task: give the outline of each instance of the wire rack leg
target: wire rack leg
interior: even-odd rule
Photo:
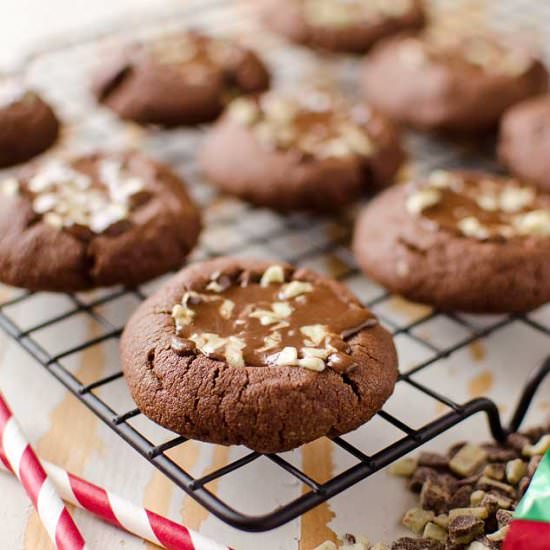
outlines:
[[[550,373],[550,356],[548,356],[541,366],[534,371],[527,383],[517,404],[516,409],[509,426],[509,432],[516,432],[520,427],[535,395],[542,383]]]

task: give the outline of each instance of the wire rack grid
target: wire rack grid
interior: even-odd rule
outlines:
[[[231,199],[220,197],[202,181],[193,163],[194,153],[205,128],[146,133],[124,125],[109,114],[95,108],[88,96],[86,76],[96,62],[102,39],[96,34],[41,53],[29,59],[24,68],[29,78],[53,98],[70,124],[70,138],[64,141],[69,149],[137,145],[171,164],[185,176],[193,195],[204,209],[207,225],[194,259],[205,259],[224,254],[277,258],[326,271],[354,289],[396,337],[405,336],[425,350],[424,357],[403,371],[397,385],[414,388],[420,408],[425,398],[439,402],[449,412],[418,427],[386,410],[379,411],[377,418],[400,433],[392,442],[374,454],[367,454],[345,436],[332,438],[331,442],[352,459],[353,465],[324,482],[317,481],[283,455],[261,455],[255,452],[243,452],[242,456],[202,476],[194,476],[169,456],[169,451],[188,443],[184,437],[173,435],[161,443],[154,442],[132,422],[142,414],[136,407],[121,411],[103,395],[105,389],[123,378],[119,365],[112,365],[109,375],[85,383],[66,366],[65,360],[90,348],[119,340],[124,321],[115,323],[101,311],[125,298],[139,304],[157,285],[153,284],[134,289],[116,288],[90,294],[67,295],[64,308],[51,311],[43,320],[22,326],[15,312],[21,308],[32,308],[37,294],[13,291],[0,305],[0,327],[115,432],[178,486],[223,521],[246,531],[264,531],[284,524],[378,471],[404,455],[473,415],[484,413],[495,440],[503,440],[508,432],[519,427],[539,386],[550,371],[550,359],[539,365],[527,365],[533,372],[523,390],[509,426],[503,426],[496,404],[487,398],[478,398],[461,403],[418,380],[417,374],[459,352],[472,343],[519,323],[541,334],[550,344],[550,317],[548,307],[528,315],[499,316],[481,323],[461,314],[443,314],[426,308],[412,320],[397,319],[384,314],[384,305],[395,298],[360,275],[348,247],[351,216],[330,219],[304,214],[284,216]],[[263,456],[290,478],[298,481],[303,488],[302,494],[261,515],[246,514],[210,490],[207,484],[248,466]],[[254,27],[252,1],[231,4],[217,0],[193,3],[176,17],[172,14],[154,24],[150,23],[132,32],[147,36],[192,24],[205,27],[212,32],[248,35]],[[415,135],[408,137],[408,145],[415,162],[410,168],[420,174],[436,166],[494,166],[486,152],[491,146],[490,142],[476,151],[455,148]],[[293,49],[272,37],[262,36],[257,46],[275,67],[281,81],[293,81],[297,74],[318,74],[316,55],[301,49]],[[100,334],[83,340],[62,338],[55,350],[45,345],[38,335],[43,331],[64,325],[83,315],[101,326]],[[423,336],[417,328],[443,319],[461,329],[462,336],[451,343],[435,342]],[[346,59],[328,62],[331,77],[352,88],[356,60]],[[516,10],[502,11],[500,23],[506,23]],[[124,32],[107,33],[107,39],[125,37]]]

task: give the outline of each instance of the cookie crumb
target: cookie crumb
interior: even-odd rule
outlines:
[[[459,450],[449,462],[449,467],[452,472],[463,477],[468,477],[475,473],[485,462],[487,458],[487,452],[479,446],[471,444],[466,444]]]
[[[389,468],[389,472],[394,475],[405,477],[411,477],[413,473],[417,470],[418,464],[418,460],[414,458],[410,457],[398,461],[393,463]]]
[[[484,530],[484,523],[482,519],[480,519],[473,515],[467,514],[469,515],[458,515],[451,520],[449,526],[449,538],[451,542],[459,544],[467,544],[473,541],[478,536],[483,534]]]
[[[415,507],[408,510],[405,514],[402,519],[402,524],[409,529],[418,534],[422,533],[427,523],[433,521],[435,517],[434,513],[430,511],[424,510],[421,508]]]
[[[429,539],[438,541],[442,543],[446,542],[448,538],[447,530],[436,524],[432,522],[428,522],[425,527],[423,533],[423,537]]]
[[[507,462],[505,468],[506,478],[511,485],[516,485],[527,473],[527,466],[525,462],[518,458],[514,460]]]

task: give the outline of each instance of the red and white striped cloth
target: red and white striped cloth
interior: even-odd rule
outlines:
[[[0,393],[0,442],[4,452],[3,461],[18,478],[31,500],[51,539],[59,550],[81,550],[85,548],[85,541],[68,511],[61,500],[33,450],[24,437],[11,411]]]
[[[132,503],[96,485],[70,473],[53,464],[43,461],[42,463],[49,477],[59,493],[64,500],[92,513],[102,519],[118,527],[169,550],[229,550],[227,546],[221,545],[173,521]],[[13,473],[5,456],[0,448],[0,462],[4,464],[5,468]]]

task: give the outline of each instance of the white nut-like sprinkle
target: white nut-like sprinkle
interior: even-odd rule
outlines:
[[[239,338],[232,336],[228,340],[225,349],[225,357],[228,363],[232,367],[244,367],[245,365],[242,349],[245,347],[245,343]]]
[[[313,291],[313,286],[311,283],[302,281],[292,281],[284,285],[281,289],[278,295],[278,299],[287,300],[303,294],[308,293]]]
[[[425,187],[414,192],[406,198],[406,208],[408,212],[414,215],[417,215],[430,207],[439,203],[441,199],[441,192],[435,188]]]
[[[536,197],[536,193],[533,189],[526,187],[521,188],[517,187],[506,187],[500,194],[499,200],[501,211],[512,213],[517,212],[531,205]]]
[[[55,213],[51,212],[44,214],[43,220],[46,224],[56,228],[62,228],[64,224],[63,219],[61,216]]]
[[[289,126],[284,126],[282,127],[278,127],[275,132],[276,142],[279,146],[284,147],[289,147],[295,140],[298,134],[295,129]]]
[[[472,216],[468,216],[459,221],[457,225],[462,234],[466,236],[475,238],[481,240],[488,238],[489,234],[488,230],[484,225],[480,223],[478,219]]]
[[[104,210],[96,213],[92,216],[89,225],[90,229],[95,233],[100,233],[116,223],[128,217],[129,211],[127,206],[120,204],[115,204],[111,203],[106,206]]]
[[[294,310],[287,302],[275,302],[272,306],[272,310],[262,309],[253,310],[249,315],[250,317],[259,319],[260,323],[265,326],[266,325],[274,324],[291,315]]]
[[[43,214],[49,211],[55,207],[59,201],[58,195],[51,193],[43,193],[45,194],[38,195],[33,201],[32,207],[35,212],[39,214]]]
[[[272,325],[291,315],[294,310],[287,302],[276,302],[271,306],[273,310],[265,309],[257,309],[248,314],[254,319],[259,319],[261,325]]]
[[[268,335],[263,338],[264,346],[260,348],[258,348],[257,352],[265,352],[277,347],[282,341],[282,336],[280,332],[274,331]]]
[[[331,350],[327,349],[319,348],[305,347],[301,349],[301,353],[303,357],[313,357],[325,360],[327,359],[331,352]]]
[[[59,183],[61,183],[70,185],[76,183],[77,179],[76,175],[78,174],[83,181],[85,179],[88,185],[90,184],[90,178],[76,172],[70,167],[60,161],[52,161],[41,168],[30,180],[28,184],[28,189],[34,193],[39,193],[43,192]]]
[[[272,326],[271,326],[269,330],[272,331],[277,331],[290,326],[290,322],[286,321],[283,320]]]
[[[225,357],[228,364],[232,367],[244,367],[245,365],[244,358],[241,350],[228,346],[225,352]]]
[[[259,111],[257,104],[252,100],[244,98],[239,98],[230,103],[228,109],[228,113],[231,118],[244,125],[251,125],[258,119]]]
[[[275,354],[268,359],[277,366],[295,366],[298,361],[298,355],[296,347],[287,346],[282,349],[279,353]]]
[[[210,333],[206,332],[199,334],[195,333],[188,338],[194,342],[201,352],[208,355],[226,345],[226,339],[221,337],[214,333]]]
[[[17,179],[12,177],[7,179],[2,182],[1,187],[2,193],[7,196],[16,196],[19,192],[20,187],[19,183]]]
[[[477,205],[482,209],[488,211],[494,211],[498,210],[499,206],[499,201],[495,195],[491,194],[483,194],[478,196],[476,200]]]
[[[227,320],[231,318],[233,311],[235,307],[235,303],[231,300],[227,299],[225,299],[222,303],[219,308],[219,313],[222,318]]]
[[[186,307],[190,304],[195,304],[199,303],[204,300],[205,301],[214,301],[209,298],[197,292],[192,290],[190,290],[185,292],[181,300],[181,304]]]
[[[180,328],[183,326],[191,324],[195,316],[195,312],[189,308],[183,305],[177,304],[172,308],[172,316],[176,322],[176,328]]]
[[[314,357],[305,357],[298,360],[298,366],[311,370],[319,372],[323,371],[326,367],[325,363],[322,359]]]
[[[272,311],[262,309],[258,309],[250,313],[249,316],[253,318],[257,318],[262,326],[266,326],[268,325],[277,323],[279,321],[279,317]]]
[[[99,177],[108,189],[111,201],[125,203],[130,196],[143,190],[144,185],[142,180],[127,173],[121,161],[116,159],[105,159],[99,163]]]
[[[206,287],[206,290],[217,293],[222,293],[225,289],[219,282],[214,280],[209,282]]]
[[[290,316],[295,309],[286,302],[274,302],[272,306],[272,310],[279,319],[285,318]]]
[[[529,212],[525,214],[516,216],[513,223],[519,233],[523,235],[550,236],[550,209],[540,209]]]
[[[317,346],[321,344],[328,334],[327,327],[324,325],[318,324],[313,325],[308,325],[300,327],[300,332],[310,340],[313,344],[311,347]],[[309,342],[305,342],[309,346]]]
[[[278,126],[290,124],[294,118],[296,113],[296,106],[293,101],[283,97],[280,97],[274,94],[266,94],[262,99],[262,106],[264,110],[265,116],[270,122]]]
[[[273,265],[268,267],[261,277],[260,284],[261,287],[266,287],[274,283],[283,283],[285,279],[285,276],[283,267],[279,265]]]
[[[339,138],[334,138],[319,144],[319,147],[317,151],[317,156],[320,158],[344,158],[350,156],[354,152],[353,150],[345,139],[343,137]]]
[[[82,211],[77,209],[73,209],[67,213],[66,217],[62,220],[65,227],[71,227],[75,225],[85,226],[89,226],[91,222],[90,217],[86,213]]]
[[[456,187],[459,182],[460,182],[460,178],[452,173],[445,170],[434,170],[430,175],[428,179],[429,186],[439,189],[450,189]]]
[[[374,151],[374,146],[372,141],[365,130],[355,125],[347,124],[342,126],[340,130],[343,138],[352,151],[353,152],[363,156],[370,156]]]
[[[144,184],[142,180],[136,177],[129,177],[126,181],[120,182],[116,192],[117,193],[113,193],[114,197],[121,200],[124,200],[138,193],[144,189]]]
[[[38,214],[55,214],[48,217],[50,223],[58,227],[70,227],[76,225],[86,226],[95,233],[101,233],[111,226],[128,217],[131,205],[129,201],[130,197],[143,190],[144,184],[142,180],[127,171],[122,161],[108,158],[98,162],[98,178],[107,189],[103,190],[92,186],[92,178],[74,168],[69,164],[59,161],[46,164],[28,181],[28,190],[35,194],[32,203],[33,210]]]

